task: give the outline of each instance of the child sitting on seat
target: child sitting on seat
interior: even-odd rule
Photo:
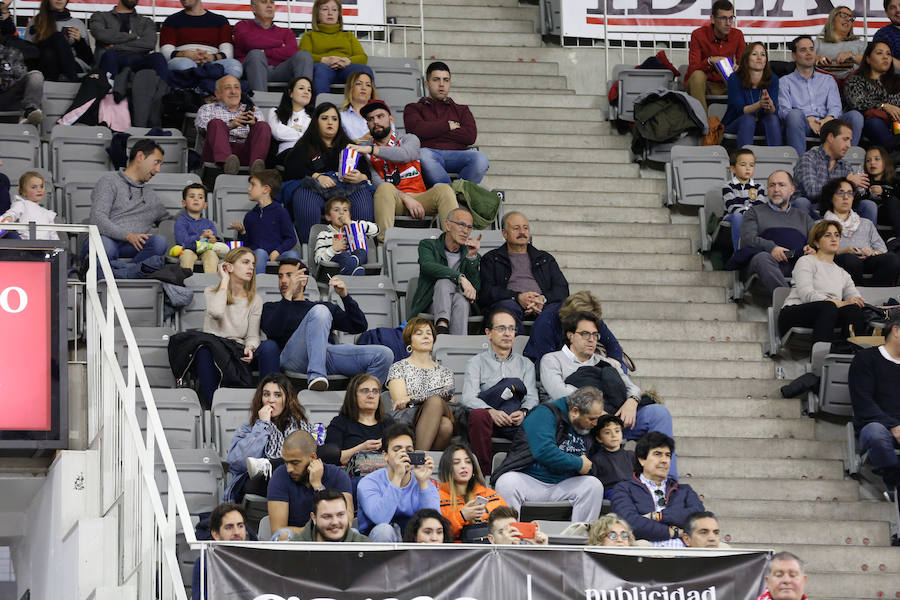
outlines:
[[[753,205],[766,203],[766,190],[764,185],[757,184],[753,179],[755,167],[755,156],[751,150],[741,147],[730,156],[730,169],[733,177],[723,188],[723,198],[725,205],[725,213],[724,220],[730,222],[734,251],[738,250],[740,238],[740,230],[744,212],[748,211]]]
[[[27,171],[20,177],[18,193],[12,201],[9,209],[0,216],[0,232],[4,231],[2,224],[10,222],[20,223],[53,224],[56,216],[55,212],[39,205],[46,195],[45,181],[42,175],[36,171]],[[0,236],[10,239],[30,239],[29,231],[8,231]],[[37,230],[35,239],[42,240],[59,240],[56,231],[45,231]]]
[[[363,266],[367,263],[368,249],[366,238],[376,236],[379,230],[376,224],[368,221],[353,221],[350,212],[351,203],[346,197],[332,197],[325,203],[325,219],[330,224],[328,228],[317,235],[314,258],[319,265],[330,261],[338,263],[341,268],[337,275],[365,275],[365,270]]]
[[[619,482],[631,478],[634,471],[635,459],[634,453],[623,448],[623,421],[617,416],[606,414],[599,418],[597,424],[591,431],[593,442],[588,454],[593,466],[591,473],[602,482],[604,489],[604,497],[609,499],[609,491]]]
[[[184,210],[176,219],[174,227],[175,246],[170,250],[170,255],[178,257],[181,267],[193,270],[195,262],[200,258],[204,273],[217,273],[218,259],[223,259],[230,250],[225,243],[218,241],[216,225],[210,220],[201,216],[207,205],[205,187],[199,183],[192,183],[185,187],[182,192]]]
[[[249,178],[248,198],[258,205],[247,212],[242,223],[234,221],[229,226],[238,232],[240,241],[253,250],[256,257],[256,273],[265,273],[267,261],[278,261],[279,257],[300,259],[299,253],[293,249],[297,244],[297,237],[289,213],[281,204],[273,202],[272,198],[277,195],[281,187],[281,177],[276,169],[264,169],[254,172]]]

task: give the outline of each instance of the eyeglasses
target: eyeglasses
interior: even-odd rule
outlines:
[[[472,231],[474,228],[474,226],[466,223],[452,220],[450,220],[448,218],[447,222],[452,223],[460,227],[466,231]]]
[[[627,532],[623,532],[619,533],[611,531],[606,534],[606,538],[612,540],[620,539],[627,540],[632,536]]]
[[[516,333],[516,326],[504,326],[495,326],[491,328],[494,331],[502,334],[507,333]]]
[[[736,22],[737,18],[737,17],[733,15],[731,16],[715,16],[714,19],[719,22],[722,23],[730,23],[734,24]]]
[[[841,19],[850,21],[851,23],[855,22],[856,18],[854,14],[848,13],[843,13],[843,12],[836,15],[836,16]]]
[[[666,506],[667,502],[663,490],[657,489],[653,491],[657,497],[656,500],[657,506],[661,508]]]
[[[580,335],[583,340],[587,341],[591,340],[598,341],[600,336],[599,332],[591,332],[582,330],[575,332]]]
[[[380,390],[376,388],[358,388],[358,393],[360,393],[364,395],[378,395],[380,392]]]
[[[854,193],[853,191],[849,190],[841,190],[834,192],[834,196],[847,197],[853,197]]]

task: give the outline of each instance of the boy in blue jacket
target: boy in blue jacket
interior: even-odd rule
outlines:
[[[230,248],[218,239],[216,225],[210,220],[203,217],[203,211],[207,208],[206,189],[201,183],[191,183],[182,190],[182,203],[184,210],[175,220],[174,228],[175,246],[169,253],[174,256],[178,256],[181,267],[193,270],[195,262],[200,258],[204,273],[213,273],[217,271],[218,260],[225,257]]]

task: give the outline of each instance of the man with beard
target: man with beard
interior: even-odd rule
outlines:
[[[209,517],[209,528],[213,541],[245,541],[249,538],[246,526],[246,515],[243,508],[237,504],[229,502],[225,502],[214,508]],[[201,589],[206,590],[206,581],[201,582],[201,558],[197,557],[193,568],[191,592],[192,600],[201,600]],[[208,594],[204,593],[203,597],[209,598]],[[202,579],[206,579],[205,570]]]
[[[741,251],[756,252],[749,261],[748,274],[756,273],[765,287],[772,293],[777,287],[787,287],[786,277],[790,275],[796,259],[804,253],[814,252],[805,242],[814,222],[808,212],[791,205],[791,197],[795,190],[791,175],[782,169],[769,175],[767,186],[768,203],[756,205],[746,212],[741,227]],[[823,129],[834,121],[830,121]]]
[[[295,431],[286,437],[282,449],[282,457],[285,463],[274,470],[268,486],[267,496],[271,530],[277,535],[288,533],[292,535],[300,534],[310,518],[315,506],[313,500],[316,492],[329,488],[334,489],[342,493],[346,501],[348,512],[352,512],[353,504],[350,479],[344,470],[336,466],[324,463],[316,456],[316,440],[306,431]]]
[[[360,115],[366,119],[374,143],[370,146],[348,145],[348,147],[366,155],[372,166],[372,182],[376,187],[374,198],[375,221],[379,229],[378,239],[383,242],[386,230],[394,225],[395,217],[403,215],[421,219],[428,215],[438,214],[440,223],[444,224],[451,211],[459,207],[454,192],[448,184],[439,183],[426,190],[419,158],[420,140],[413,134],[396,135],[392,133],[393,119],[388,105],[380,100],[372,100],[360,109]]]
[[[573,503],[572,522],[584,522],[594,520],[599,516],[603,500],[603,486],[598,479],[590,475],[593,463],[586,456],[584,436],[588,435],[604,411],[603,395],[597,388],[583,387],[565,397],[540,405],[527,415],[515,437],[510,452],[495,472],[493,480],[496,491],[517,512],[525,501],[544,502],[567,501]]]
[[[765,591],[757,600],[806,600],[807,597],[804,592],[808,577],[804,571],[803,563],[797,556],[789,552],[779,552],[773,556],[766,580],[767,587]]]
[[[369,542],[369,538],[350,527],[350,520],[353,514],[349,509],[345,495],[340,491],[333,489],[325,489],[315,493],[313,500],[314,508],[310,516],[310,520],[299,535],[292,537],[292,541],[339,542]]]
[[[501,222],[501,232],[507,243],[483,255],[481,265],[481,286],[477,300],[484,313],[500,308],[507,309],[515,316],[519,333],[523,333],[520,322],[526,318],[536,320],[535,325],[540,331],[542,319],[556,319],[556,311],[543,311],[547,306],[559,304],[569,296],[569,286],[555,259],[547,252],[536,249],[531,243],[530,223],[521,212],[506,212]]]

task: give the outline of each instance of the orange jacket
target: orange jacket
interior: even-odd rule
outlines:
[[[460,536],[462,528],[471,522],[465,520],[460,512],[465,503],[462,497],[457,496],[457,501],[455,506],[451,506],[450,499],[450,483],[439,483],[440,509],[442,514],[450,523],[452,536],[454,540],[458,540]],[[486,515],[499,506],[507,506],[506,501],[494,490],[483,485],[477,484],[474,491],[475,495],[487,498],[489,501],[486,506],[487,510]]]

